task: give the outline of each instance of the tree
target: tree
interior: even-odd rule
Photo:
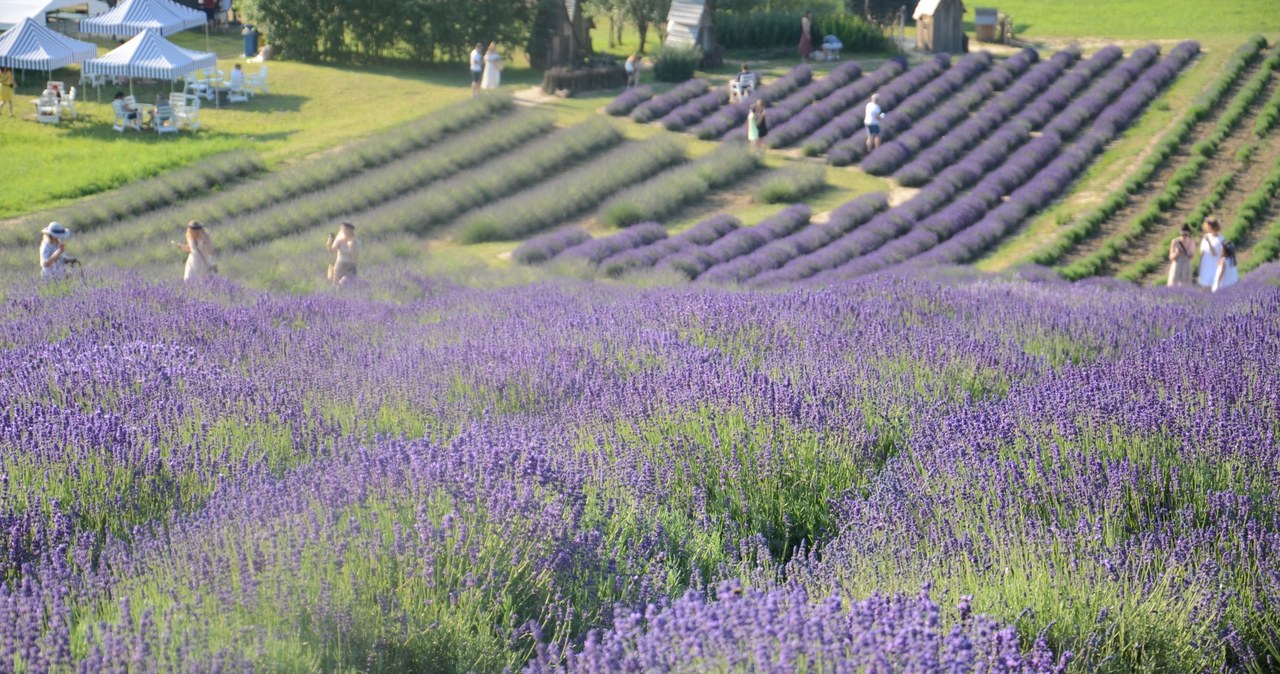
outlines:
[[[640,46],[638,51],[645,52],[648,28],[653,23],[665,21],[670,8],[670,0],[624,0],[626,14],[632,18],[638,29]]]

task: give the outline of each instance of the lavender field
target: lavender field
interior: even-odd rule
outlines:
[[[697,286],[652,289],[566,280],[488,291],[390,271],[354,292],[309,297],[266,293],[223,281],[184,290],[115,271],[48,285],[6,283],[0,308],[0,532],[0,672],[83,672],[1267,672],[1280,661],[1280,289],[1274,264],[1227,293],[1155,292],[1113,282],[1064,283],[1043,269],[998,278],[961,270],[882,274],[819,288],[740,292]],[[868,200],[845,217],[865,220],[884,204]],[[730,222],[702,228],[707,241],[733,229]]]

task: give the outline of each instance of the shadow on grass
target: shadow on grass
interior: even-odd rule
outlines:
[[[290,94],[280,94],[265,93],[255,95],[246,103],[223,103],[218,108],[207,102],[202,102],[202,111],[210,111],[215,112],[222,110],[257,113],[290,112],[299,112],[304,103],[310,101],[310,97]]]

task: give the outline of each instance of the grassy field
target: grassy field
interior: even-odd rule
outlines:
[[[115,89],[104,88],[100,104],[92,91],[80,92],[77,104],[80,119],[56,126],[36,124],[31,120],[0,118],[0,144],[8,158],[19,157],[23,160],[0,163],[0,180],[7,188],[0,193],[0,219],[46,208],[70,199],[106,190],[232,149],[248,147],[260,152],[270,167],[370,135],[471,95],[466,67],[450,64],[422,67],[336,67],[280,61],[269,64],[271,94],[255,97],[250,103],[202,111],[203,128],[197,133],[161,138],[150,132],[120,134],[111,129],[110,99]],[[209,46],[219,54],[219,70],[228,71],[242,59],[239,35],[212,35]],[[16,94],[19,111],[43,88],[43,73],[27,73]],[[518,61],[503,73],[506,85],[523,88],[539,77]],[[135,86],[134,94],[141,103],[153,100],[156,93],[168,93],[168,83]],[[173,42],[188,48],[204,50],[205,36],[190,32],[173,36]],[[72,85],[80,81],[78,68],[56,71],[53,76]],[[256,72],[257,64],[247,64],[247,73]]]
[[[1154,0],[1002,0],[991,4],[1014,18],[1016,35],[1032,41],[1053,37],[1090,38],[1101,41],[1121,39],[1129,40],[1195,39],[1205,42],[1234,41],[1250,34],[1280,31],[1280,16],[1273,0],[1232,0],[1228,2],[1208,2],[1204,0],[1181,0],[1173,2]],[[973,8],[970,4],[966,12],[967,28],[972,33]]]

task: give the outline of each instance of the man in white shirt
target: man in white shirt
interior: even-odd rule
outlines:
[[[472,97],[478,95],[482,78],[484,63],[484,51],[483,47],[480,43],[476,43],[470,55],[470,66],[472,85]]]
[[[865,111],[864,124],[867,130],[866,145],[867,152],[869,152],[879,147],[880,141],[880,121],[885,116],[878,104],[878,94],[873,94],[870,101],[866,106]]]

